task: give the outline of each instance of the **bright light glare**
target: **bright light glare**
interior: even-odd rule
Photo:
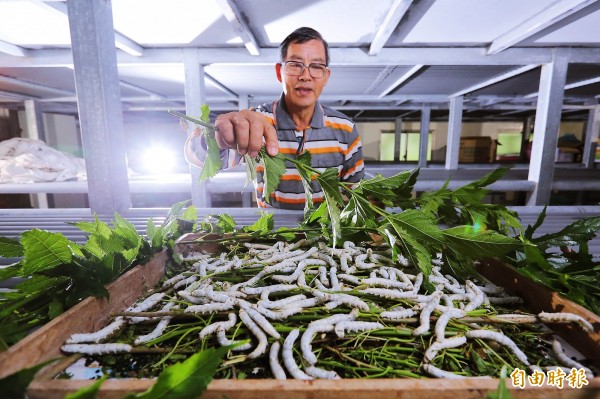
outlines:
[[[145,151],[142,159],[144,170],[152,174],[167,174],[173,172],[174,168],[175,168],[177,159],[175,154],[171,151],[160,147],[151,147]]]

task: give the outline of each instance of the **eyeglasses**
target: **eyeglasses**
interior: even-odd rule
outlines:
[[[286,61],[281,64],[284,66],[286,74],[293,76],[301,76],[304,72],[305,68],[308,68],[310,76],[314,78],[323,78],[328,68],[325,64],[313,63],[306,65],[304,63],[297,61]]]

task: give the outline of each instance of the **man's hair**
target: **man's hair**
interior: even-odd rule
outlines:
[[[284,62],[287,55],[287,51],[290,44],[295,43],[301,44],[307,42],[311,40],[318,40],[322,42],[324,46],[326,55],[326,65],[329,65],[330,58],[329,55],[329,47],[327,42],[325,41],[320,33],[312,28],[308,27],[302,27],[297,29],[287,36],[284,40],[280,45],[280,53],[281,61]]]

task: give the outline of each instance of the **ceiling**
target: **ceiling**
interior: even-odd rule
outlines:
[[[274,64],[279,61],[277,45],[296,27],[309,26],[319,30],[330,44],[332,75],[322,95],[323,101],[360,121],[418,118],[423,106],[430,107],[432,120],[447,120],[450,97],[464,96],[464,119],[516,120],[535,113],[541,66],[552,61],[555,54],[568,54],[569,62],[563,110],[563,119],[587,120],[588,111],[600,99],[600,0],[586,0],[231,0],[111,0],[123,110],[127,113],[162,112],[169,108],[184,109],[184,73],[182,48],[197,48],[205,70],[206,100],[215,113],[238,109],[238,100],[247,98],[250,105],[256,105],[278,96],[282,89],[275,76]],[[77,114],[76,93],[66,1],[0,0],[0,107],[21,110],[26,99],[38,100],[45,112]]]

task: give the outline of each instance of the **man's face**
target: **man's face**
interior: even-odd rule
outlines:
[[[287,50],[287,55],[284,61],[295,61],[303,63],[306,66],[302,74],[298,76],[287,74],[285,65],[276,64],[277,79],[282,83],[286,99],[286,104],[291,108],[297,107],[302,109],[309,108],[314,106],[329,78],[330,70],[327,68],[323,77],[315,78],[310,75],[308,65],[313,64],[326,64],[326,55],[325,48],[322,42],[318,40],[312,40],[302,43],[291,43]]]

